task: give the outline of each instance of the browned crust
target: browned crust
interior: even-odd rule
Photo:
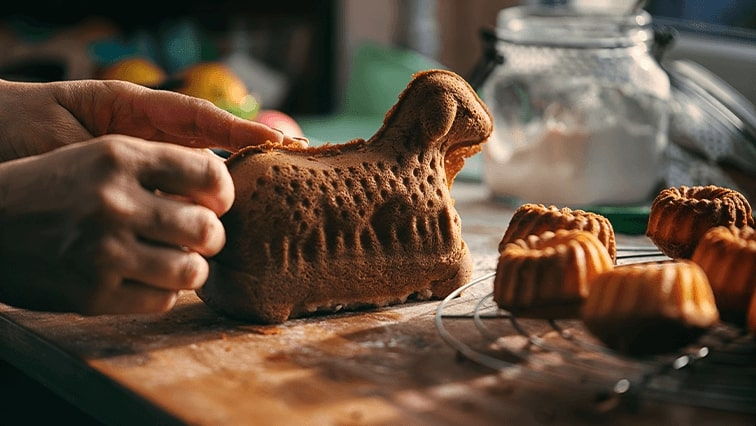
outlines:
[[[756,291],[756,233],[752,227],[746,226],[740,228],[719,226],[708,230],[701,239],[694,252],[691,259],[705,271],[711,285],[719,311],[723,319],[740,324],[745,323],[751,297]]]
[[[559,208],[553,205],[547,206],[542,204],[526,203],[516,209],[498,246],[500,252],[506,244],[533,234],[537,235],[547,231],[555,231],[559,229],[569,229],[589,231],[597,237],[607,249],[613,261],[616,261],[617,252],[615,234],[611,222],[605,217],[597,213],[565,207]]]
[[[533,234],[505,245],[499,256],[494,283],[494,300],[499,307],[521,317],[534,318],[572,318],[579,317],[582,304],[589,291],[588,287],[591,279],[600,273],[613,268],[613,263],[606,249],[594,234],[588,231],[560,229],[554,232],[548,231],[538,235]]]
[[[645,355],[670,351],[691,342],[704,331],[720,320],[714,297],[705,274],[699,266],[690,260],[675,260],[653,261],[616,266],[611,270],[598,275],[591,283],[591,291],[583,306],[582,319],[588,330],[608,346],[616,350],[634,355]]]
[[[477,152],[492,132],[492,116],[471,87],[460,77],[448,71],[434,70],[418,73],[388,113],[380,130],[368,140],[356,139],[346,143],[302,148],[270,144],[246,148],[228,158],[227,165],[236,186],[236,202],[222,219],[227,232],[227,245],[212,261],[213,272],[207,284],[196,292],[208,305],[227,315],[256,322],[275,323],[306,315],[444,297],[466,282],[472,274],[471,255],[461,236],[461,222],[448,189],[467,156]]]
[[[701,237],[710,229],[717,226],[730,226],[741,227],[754,225],[754,219],[751,207],[745,196],[734,190],[712,185],[707,186],[673,187],[663,189],[652,202],[646,234],[663,253],[669,257],[690,259]]]

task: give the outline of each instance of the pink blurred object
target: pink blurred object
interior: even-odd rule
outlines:
[[[279,130],[285,134],[292,137],[304,137],[304,133],[299,125],[292,117],[287,114],[277,110],[267,109],[259,110],[259,112],[253,120]]]

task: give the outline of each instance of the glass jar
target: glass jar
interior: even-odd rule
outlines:
[[[639,204],[650,200],[662,182],[667,138],[670,85],[668,76],[653,55],[654,34],[650,15],[644,11],[633,14],[578,13],[565,8],[517,6],[500,10],[492,48],[502,63],[495,66],[480,85],[478,91],[494,117],[494,132],[483,148],[483,177],[493,196],[514,203],[528,202],[575,206]]]

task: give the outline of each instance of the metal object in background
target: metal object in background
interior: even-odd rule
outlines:
[[[699,64],[685,60],[676,60],[664,65],[670,76],[672,87],[672,99],[669,134],[670,141],[711,162],[731,165],[756,178],[756,110],[752,104],[725,82]]]
[[[435,324],[440,337],[463,358],[500,372],[501,376],[540,383],[545,391],[552,389],[566,390],[588,410],[598,413],[628,410],[637,414],[645,402],[668,403],[710,408],[737,413],[756,414],[756,370],[752,365],[756,352],[756,341],[741,327],[724,323],[711,329],[695,342],[672,352],[645,357],[631,357],[609,349],[587,331],[580,320],[547,320],[519,318],[499,308],[492,297],[492,282],[495,275],[495,265],[485,273],[454,292],[441,302],[436,311]],[[618,247],[618,258],[624,263],[665,258],[656,247]]]

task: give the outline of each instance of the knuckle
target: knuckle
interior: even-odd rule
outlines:
[[[98,188],[95,193],[94,199],[96,204],[95,213],[104,222],[121,222],[128,217],[135,213],[135,206],[132,198],[126,191],[106,185]]]
[[[126,138],[122,138],[115,135],[110,135],[106,137],[100,137],[100,141],[97,145],[98,149],[98,161],[100,164],[109,168],[120,166],[124,160],[128,143]]]
[[[230,180],[230,176],[226,166],[220,161],[218,161],[208,155],[203,155],[203,161],[201,165],[202,175],[205,181],[205,185],[208,189],[212,189],[218,191],[222,189],[226,183]]]
[[[177,301],[179,294],[177,290],[176,292],[168,292],[163,295],[161,300],[159,300],[154,309],[154,313],[164,313],[170,311],[175,305]]]
[[[196,243],[198,247],[203,249],[203,251],[209,251],[213,252],[219,249],[217,242],[225,240],[225,233],[222,225],[216,215],[209,210],[201,208],[196,216],[194,229],[196,229],[197,240]]]
[[[201,286],[206,281],[209,274],[209,266],[207,262],[203,257],[196,253],[188,253],[179,271],[179,278],[184,287],[188,289],[195,289]]]
[[[152,208],[150,211],[150,227],[154,229],[164,229],[173,227],[176,222],[177,222],[176,213],[174,209],[170,209]]]
[[[114,272],[114,268],[122,266],[126,258],[125,254],[126,250],[122,241],[111,234],[107,234],[100,237],[94,244],[94,257],[93,261],[94,267],[102,273]],[[107,284],[107,280],[100,279],[100,281]]]

